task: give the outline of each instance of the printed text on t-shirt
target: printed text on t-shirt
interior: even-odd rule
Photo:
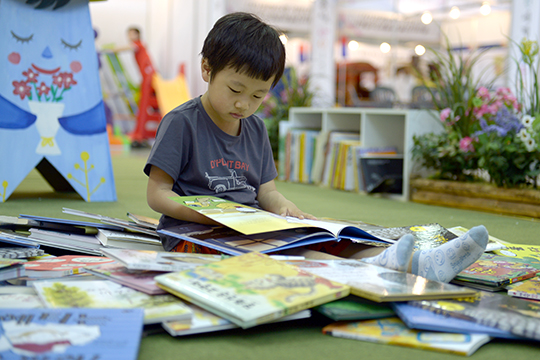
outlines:
[[[221,159],[211,160],[210,162],[212,170],[213,169],[218,167],[223,166],[227,167],[231,169],[238,169],[242,170],[249,171],[249,164],[247,164],[241,161],[227,160],[226,160],[222,158]]]

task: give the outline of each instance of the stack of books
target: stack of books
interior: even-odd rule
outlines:
[[[135,359],[142,333],[157,326],[172,336],[187,336],[230,329],[245,329],[265,324],[289,321],[308,321],[315,314],[327,323],[320,330],[330,336],[466,355],[470,355],[493,338],[540,341],[540,318],[538,312],[540,293],[540,247],[510,244],[495,238],[490,239],[490,247],[477,262],[456,276],[452,283],[442,283],[350,259],[318,260],[279,254],[279,250],[324,241],[347,241],[386,247],[409,232],[417,239],[416,251],[431,248],[453,239],[467,229],[457,227],[455,233],[437,224],[430,224],[389,228],[369,224],[335,221],[302,221],[275,216],[256,209],[210,197],[178,197],[174,200],[216,221],[220,226],[190,224],[157,231],[157,221],[148,218],[143,221],[132,215],[121,221],[67,209],[66,213],[99,220],[90,226],[85,222],[24,215],[15,219],[3,218],[0,257],[0,335],[9,336],[11,343],[0,350],[0,355],[8,358],[14,354],[32,356],[49,354],[56,345],[28,346],[16,334],[58,328],[59,337],[50,341],[64,344],[66,356],[82,351],[95,355],[122,351],[125,359]],[[115,231],[139,236],[162,233],[220,250],[222,255],[176,253],[132,247],[116,247],[104,242],[90,253],[83,237],[96,236],[100,230]],[[37,239],[35,235],[45,231],[74,237],[71,244]],[[95,346],[105,336],[110,347]],[[22,316],[32,320],[22,323],[11,320]],[[69,254],[50,254],[55,248]],[[144,233],[133,230],[143,225]]]

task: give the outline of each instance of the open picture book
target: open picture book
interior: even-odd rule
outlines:
[[[291,217],[284,217],[256,208],[243,205],[213,196],[178,196],[171,199],[217,222],[223,226],[216,226],[188,223],[159,230],[163,234],[212,248],[230,255],[238,255],[254,251],[267,253],[323,242],[345,240],[355,242],[367,243],[378,246],[388,246],[406,234],[412,234],[416,237],[416,249],[424,249],[436,247],[457,236],[438,224],[417,225],[401,227],[389,228],[357,221],[299,219]]]

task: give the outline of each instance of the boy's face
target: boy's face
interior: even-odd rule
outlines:
[[[210,82],[211,71],[205,58],[202,62],[202,74],[204,81],[209,82],[208,90],[204,95],[202,99],[203,106],[213,121],[224,131],[233,135],[238,135],[239,125],[239,120],[245,118],[254,114],[261,104],[264,98],[271,88],[274,78],[265,81],[253,78],[241,73],[230,67],[225,68],[213,76]]]
[[[139,35],[137,31],[130,29],[128,32],[128,37],[130,41],[134,42],[139,40]]]

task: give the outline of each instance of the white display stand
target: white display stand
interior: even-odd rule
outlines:
[[[411,155],[411,151],[413,143],[413,135],[435,132],[441,132],[444,128],[434,115],[427,110],[420,110],[369,108],[322,108],[292,107],[289,112],[289,120],[291,128],[317,129],[323,131],[354,131],[360,133],[360,140],[363,147],[378,147],[393,146],[397,147],[399,153],[403,154],[404,161],[403,172],[403,194],[384,194],[389,197],[404,201],[409,200],[409,181],[413,166]]]

